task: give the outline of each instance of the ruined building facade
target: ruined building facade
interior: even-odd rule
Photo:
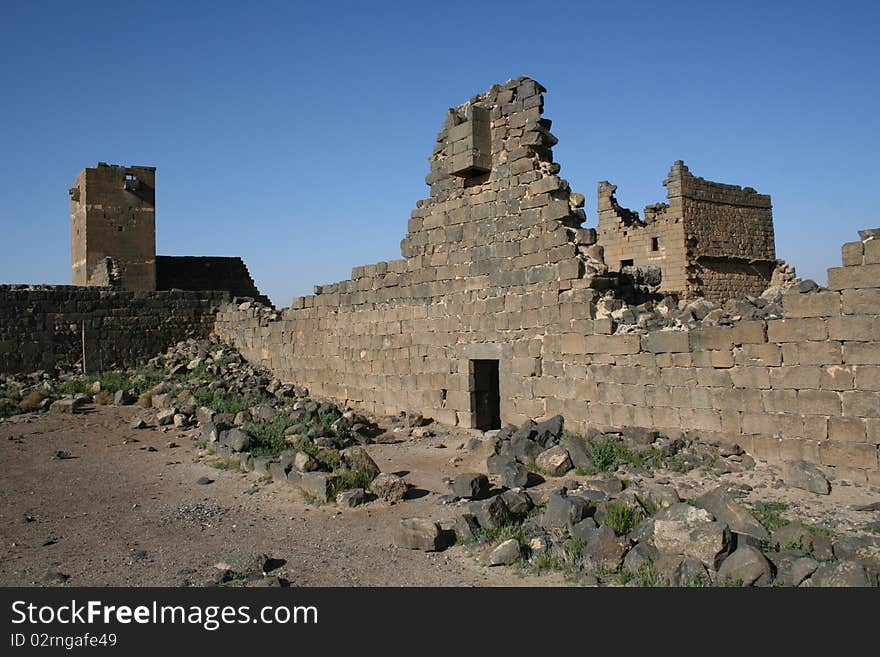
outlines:
[[[269,305],[268,298],[260,294],[244,262],[237,257],[156,256],[156,167],[123,166],[100,163],[96,167],[83,169],[77,177],[75,184],[70,190],[72,284],[78,286],[108,286],[124,290],[149,291],[178,289],[191,291],[206,290],[226,291],[235,296],[249,296]]]
[[[771,201],[769,196],[757,193],[754,189],[712,182],[693,176],[683,162],[676,161],[663,183],[667,191],[667,203],[658,203],[645,208],[642,216],[619,205],[614,195],[617,187],[605,181],[600,182],[598,192],[598,240],[604,249],[604,259],[611,269],[619,271],[627,267],[658,267],[662,274],[660,291],[681,293],[684,297],[703,297],[716,302],[758,295],[769,286],[776,261]]]
[[[571,191],[551,153],[556,140],[542,115],[543,87],[523,77],[493,89],[450,111],[430,158],[430,197],[417,203],[401,246],[402,259],[353,268],[350,280],[316,287],[313,295],[294,299],[291,307],[278,311],[247,302],[226,304],[218,313],[215,330],[253,362],[269,368],[282,380],[308,386],[312,392],[376,414],[417,410],[443,423],[483,429],[561,413],[572,431],[597,427],[645,427],[739,446],[766,459],[801,458],[833,468],[839,476],[880,483],[880,296],[880,241],[871,239],[846,246],[844,267],[829,269],[829,291],[784,296],[785,319],[744,319],[727,326],[704,326],[686,330],[619,331],[613,318],[597,312],[599,298],[620,282],[601,258],[600,234],[584,226],[584,196]],[[768,199],[749,190],[703,182],[677,163],[667,181],[669,208],[656,208],[645,229],[669,219],[667,246],[680,242],[682,285],[707,286],[707,281],[746,281],[759,276],[747,268],[774,258]],[[709,211],[744,229],[733,239],[719,232],[722,220],[700,222]],[[740,290],[752,283],[727,282],[716,289]],[[763,221],[764,233],[754,236],[745,229]],[[606,261],[615,252],[605,235]],[[603,190],[610,209],[613,190]]]

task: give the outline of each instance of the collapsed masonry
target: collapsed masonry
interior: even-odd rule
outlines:
[[[107,286],[125,290],[148,291],[179,289],[192,291],[203,290],[223,290],[233,295],[252,297],[269,306],[268,298],[261,295],[241,258],[229,257],[157,256],[155,224],[155,167],[132,166],[128,167],[99,163],[96,167],[84,169],[78,174],[75,185],[70,190],[72,284],[80,286]]]
[[[267,367],[283,380],[307,386],[312,392],[371,412],[392,414],[412,408],[447,424],[487,429],[561,413],[571,429],[629,426],[688,433],[712,441],[739,444],[753,455],[769,459],[800,458],[836,468],[838,476],[880,483],[880,317],[880,242],[871,235],[844,248],[844,267],[829,270],[829,290],[809,292],[809,285],[775,297],[784,313],[764,313],[760,298],[726,323],[677,322],[673,330],[646,323],[624,331],[612,313],[599,312],[627,286],[627,274],[605,263],[628,259],[609,222],[623,212],[613,200],[613,187],[600,186],[600,232],[584,227],[584,196],[571,191],[553,160],[550,122],[542,117],[544,89],[533,80],[522,78],[494,88],[449,111],[430,159],[430,198],[418,203],[401,246],[403,259],[354,268],[350,280],[316,287],[314,295],[294,299],[291,307],[278,311],[248,302],[225,305],[218,314],[215,331],[252,361]],[[650,209],[643,223],[631,215],[618,221],[628,240],[658,237],[670,258],[663,280],[686,298],[700,292],[721,301],[731,293],[758,292],[769,284],[775,262],[769,198],[745,189],[701,181],[678,162],[667,180],[670,207]],[[710,213],[723,209],[717,222]]]

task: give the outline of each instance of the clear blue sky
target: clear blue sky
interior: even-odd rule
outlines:
[[[879,226],[880,6],[874,2],[408,2],[5,2],[0,27],[0,176],[2,240],[0,283],[70,283],[68,190],[80,169],[101,162],[157,166],[157,252],[169,255],[241,255],[261,288],[281,307],[316,284],[348,279],[352,266],[397,258],[411,208],[426,195],[427,160],[447,108],[512,77],[529,75],[547,86],[545,113],[560,141],[554,153],[573,189],[587,194],[588,225],[595,225],[595,183],[605,178],[617,184],[620,203],[635,209],[664,198],[663,178],[674,160],[683,159],[696,176],[753,187],[773,197],[778,256],[796,265],[800,275],[825,282],[825,267],[840,265],[840,244],[857,238],[857,229]]]

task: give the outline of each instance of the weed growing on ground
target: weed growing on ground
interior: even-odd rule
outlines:
[[[246,428],[252,440],[250,451],[253,456],[274,456],[291,447],[285,440],[284,432],[290,426],[294,424],[294,420],[283,414],[279,414],[274,420],[249,424]]]
[[[341,492],[357,488],[361,488],[367,490],[374,477],[374,471],[364,466],[352,470],[344,469],[335,471],[336,477],[332,480],[331,489],[331,494],[334,499]]]
[[[590,448],[590,455],[596,470],[604,472],[613,472],[618,466],[632,461],[632,454],[626,447],[621,440],[608,436],[592,442]]]
[[[640,567],[636,573],[636,577],[639,587],[645,588],[652,587],[660,586],[660,577],[654,570],[652,562],[648,562]]]
[[[758,502],[753,507],[753,512],[760,523],[769,531],[774,531],[788,524],[791,522],[781,516],[781,512],[788,508],[787,504],[780,502]]]
[[[241,462],[239,458],[230,456],[217,459],[209,462],[210,467],[220,470],[238,471],[241,467]]]
[[[608,503],[605,508],[606,513],[604,523],[613,529],[616,535],[621,536],[629,533],[642,520],[643,515],[639,510],[620,503]]]

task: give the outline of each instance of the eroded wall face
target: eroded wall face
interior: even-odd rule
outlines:
[[[106,285],[110,282],[125,289],[138,290],[156,290],[155,255],[155,169],[148,167],[99,166],[82,171],[71,191],[72,281],[74,285]]]
[[[759,194],[752,189],[718,183],[695,177],[683,166],[674,166],[669,178],[675,182],[669,185],[670,195],[680,193],[689,257],[691,264],[690,280],[692,292],[715,302],[758,295],[769,286],[776,259],[771,200],[768,195]]]

